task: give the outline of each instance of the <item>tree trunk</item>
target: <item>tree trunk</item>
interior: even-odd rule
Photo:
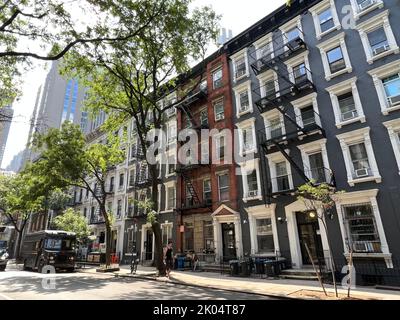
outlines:
[[[322,219],[321,219],[325,230],[328,244],[328,248],[330,257],[330,263],[332,278],[335,292],[335,296],[338,297],[338,292],[337,288],[336,277],[335,275],[336,269],[334,261],[333,254],[331,248],[331,243],[327,226],[325,221],[324,220],[325,213]]]
[[[166,273],[166,269],[164,264],[162,236],[161,227],[158,216],[152,223],[152,228],[154,235],[155,244],[154,245],[155,250],[154,255],[154,263],[158,271],[160,276],[164,276]],[[156,212],[158,212],[158,208],[160,204],[158,202],[158,177],[157,166],[153,164],[149,166],[150,174],[152,181],[152,197],[151,195],[152,209]]]
[[[111,246],[112,240],[111,238],[112,234],[111,227],[110,218],[108,215],[104,206],[102,206],[101,210],[105,221],[106,233],[105,232],[106,250],[106,268],[108,268],[111,264]]]
[[[26,221],[21,221],[20,225],[17,231],[17,228],[15,229],[17,232],[18,233],[18,237],[16,247],[14,252],[15,252],[16,261],[21,261],[21,247],[22,243],[23,235],[25,229],[26,223]]]

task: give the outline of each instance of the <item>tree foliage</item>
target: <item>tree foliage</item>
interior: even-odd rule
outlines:
[[[76,233],[77,239],[79,242],[83,242],[90,234],[90,230],[85,217],[84,217],[78,212],[71,208],[68,208],[60,215],[55,218],[53,222],[54,222],[55,227],[59,230],[67,231]]]

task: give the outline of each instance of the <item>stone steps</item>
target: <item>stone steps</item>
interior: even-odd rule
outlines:
[[[312,281],[318,280],[318,277],[316,273],[313,269],[289,269],[287,270],[282,270],[281,274],[278,276],[283,279],[306,280],[314,280]],[[325,278],[331,274],[328,273],[322,273],[320,277]]]

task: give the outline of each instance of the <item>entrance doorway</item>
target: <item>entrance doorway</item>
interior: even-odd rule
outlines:
[[[153,258],[153,233],[152,229],[147,229],[146,234],[146,239],[144,244],[145,250],[145,260],[152,260]]]
[[[296,215],[299,239],[303,265],[312,265],[309,255],[307,251],[306,246],[307,245],[313,260],[317,260],[322,263],[324,262],[324,256],[322,243],[317,214],[312,212],[297,212]]]
[[[223,223],[221,224],[222,232],[223,254],[223,260],[227,261],[229,260],[236,259],[236,249],[235,242],[236,244],[235,233],[235,228],[234,223]]]

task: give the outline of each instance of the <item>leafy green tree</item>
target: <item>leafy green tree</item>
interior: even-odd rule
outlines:
[[[150,23],[154,18],[163,14],[163,1],[155,2],[150,5],[147,0],[128,1],[124,0],[82,0],[78,1],[50,0],[0,0],[0,107],[11,103],[18,93],[15,79],[25,67],[29,66],[31,59],[50,60],[57,60],[61,58],[72,48],[90,50],[95,50],[99,47],[105,47],[109,44],[115,42],[127,43]]]
[[[81,212],[76,211],[72,208],[67,208],[62,214],[57,216],[53,221],[54,225],[58,230],[62,230],[76,233],[77,239],[80,243],[84,242],[86,238],[90,235],[89,227],[85,218],[79,213]]]
[[[16,255],[19,259],[22,238],[25,228],[29,220],[34,213],[42,211],[44,207],[45,198],[41,192],[41,183],[31,172],[27,171],[15,176],[0,175],[0,214],[6,217],[9,222],[13,225],[18,235],[16,250]]]
[[[106,203],[108,198],[111,194],[107,187],[108,176],[110,169],[123,161],[125,157],[125,153],[121,146],[121,139],[110,135],[105,143],[93,143],[87,144],[79,126],[65,121],[60,129],[51,129],[45,134],[39,134],[35,136],[33,143],[35,148],[41,155],[40,159],[31,165],[37,175],[44,178],[47,184],[55,188],[65,189],[69,187],[81,188],[88,191],[96,202],[100,211],[100,215],[104,218],[106,230],[106,266],[111,265],[111,230],[113,218],[112,214],[107,211]]]
[[[123,125],[132,118],[135,120],[138,139],[144,155],[149,151],[148,134],[152,129],[161,129],[165,120],[165,114],[169,109],[174,108],[197,88],[202,79],[202,74],[198,75],[191,81],[187,80],[187,86],[177,88],[178,80],[184,79],[175,77],[180,74],[186,74],[186,78],[190,79],[190,64],[205,57],[207,46],[216,38],[218,31],[218,17],[210,7],[195,8],[191,13],[189,9],[192,0],[164,0],[163,5],[163,15],[152,20],[148,28],[141,30],[138,35],[133,38],[131,45],[123,45],[119,43],[114,43],[105,50],[101,48],[83,55],[79,52],[72,51],[66,58],[64,62],[64,73],[71,77],[78,77],[87,89],[86,107],[94,116],[101,111],[107,112],[108,118],[104,128],[110,132]],[[150,220],[155,237],[155,262],[160,274],[165,274],[162,251],[162,241],[159,217]],[[158,212],[158,171],[156,163],[147,159],[152,191],[151,195],[152,211]],[[175,102],[164,103],[165,99],[172,90],[179,90],[179,95]],[[152,7],[159,0],[148,0],[148,5]]]
[[[325,183],[320,184],[316,186],[312,181],[303,185],[298,188],[298,199],[303,201],[308,211],[313,212],[321,222],[324,228],[327,237],[328,247],[330,258],[330,264],[332,275],[336,296],[338,296],[335,275],[335,265],[333,260],[333,256],[331,248],[331,242],[328,228],[326,222],[328,218],[332,219],[335,211],[335,195],[342,193],[344,191],[338,191],[332,186]]]

